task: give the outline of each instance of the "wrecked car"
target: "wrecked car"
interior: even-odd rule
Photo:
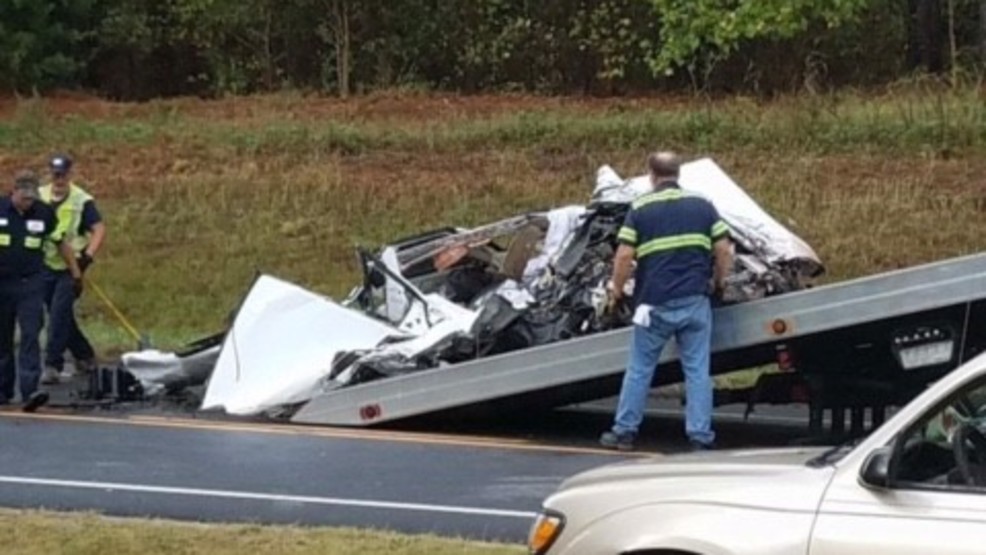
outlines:
[[[582,336],[629,325],[631,314],[627,305],[607,312],[606,284],[610,277],[617,234],[634,199],[651,189],[647,175],[624,180],[609,165],[598,169],[595,187],[587,203],[522,214],[474,228],[443,228],[394,242],[378,250],[357,249],[363,279],[341,303],[270,276],[260,276],[244,300],[221,344],[196,351],[194,380],[181,357],[160,353],[129,353],[123,364],[146,388],[160,390],[204,380],[202,362],[214,361],[201,409],[221,409],[231,414],[287,415],[320,392]],[[682,165],[680,186],[710,198],[730,227],[735,246],[735,265],[720,303],[738,303],[806,288],[825,268],[810,246],[766,213],[709,158]]]

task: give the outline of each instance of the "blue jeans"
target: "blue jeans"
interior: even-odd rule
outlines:
[[[74,313],[75,295],[73,278],[68,270],[56,271],[46,269],[44,273],[44,282],[45,288],[44,297],[48,310],[48,323],[45,361],[45,365],[53,368],[60,372],[64,365],[64,352],[68,349],[76,361],[93,359],[95,355],[93,348],[79,327]]]
[[[634,325],[628,364],[624,377],[613,431],[618,434],[636,434],[642,421],[644,408],[660,356],[668,340],[673,336],[678,344],[685,380],[686,401],[685,432],[690,440],[710,445],[716,437],[712,430],[713,388],[709,370],[711,345],[712,313],[710,299],[706,296],[692,296],[673,300],[651,308],[649,326]]]
[[[10,278],[0,279],[0,401],[7,402],[11,401],[14,395],[15,382],[19,381],[21,397],[25,400],[36,391],[41,373],[40,362],[39,336],[43,323],[43,295],[41,274],[24,278]],[[15,325],[20,327],[20,342],[15,364],[14,345]]]

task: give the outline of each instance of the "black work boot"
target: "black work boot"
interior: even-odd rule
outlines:
[[[22,407],[23,412],[31,413],[36,411],[40,407],[46,404],[49,399],[49,394],[44,391],[36,391],[30,395],[24,403]]]
[[[697,440],[689,440],[689,447],[692,452],[699,452],[715,450],[715,446],[714,443],[707,443],[701,442]]]
[[[618,434],[612,431],[607,431],[602,434],[599,440],[600,445],[607,448],[620,450],[621,451],[632,451],[634,447],[635,434],[629,433]]]

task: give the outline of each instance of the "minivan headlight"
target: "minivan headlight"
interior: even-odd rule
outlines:
[[[533,555],[544,555],[560,534],[564,527],[565,521],[564,516],[556,512],[545,510],[537,516],[531,528],[528,538],[528,542],[529,552]]]

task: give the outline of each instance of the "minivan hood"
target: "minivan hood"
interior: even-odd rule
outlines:
[[[834,471],[832,466],[808,467],[806,462],[824,452],[825,448],[794,448],[711,452],[651,458],[602,466],[573,476],[560,485],[556,498],[599,493],[610,499],[618,499],[624,489],[627,498],[635,504],[676,502],[732,504],[772,510],[814,511],[822,494]],[[552,506],[553,498],[546,505]]]

